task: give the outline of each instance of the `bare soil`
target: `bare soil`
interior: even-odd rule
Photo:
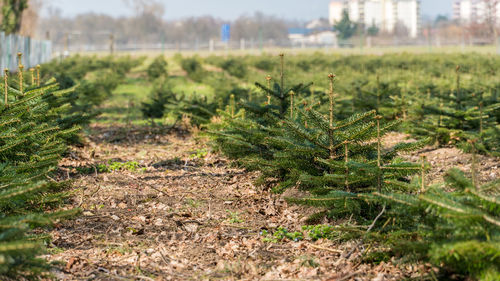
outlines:
[[[75,188],[70,208],[82,208],[82,214],[77,218],[58,224],[51,234],[53,239],[49,247],[51,252],[46,258],[59,264],[53,272],[58,280],[356,280],[398,280],[419,275],[428,269],[425,265],[414,266],[385,263],[377,265],[360,263],[361,247],[357,248],[357,241],[340,243],[329,241],[284,241],[276,243],[263,242],[261,232],[283,226],[292,231],[299,230],[305,218],[315,210],[288,204],[282,197],[252,184],[259,174],[246,172],[233,166],[224,158],[211,152],[205,140],[185,131],[174,130],[167,132],[121,126],[93,125],[91,134],[82,148],[74,148],[69,157],[61,161],[61,177],[73,179]],[[458,165],[467,170],[470,157],[450,148],[424,151],[435,166],[429,176],[434,180],[449,167]],[[103,173],[92,167],[109,161],[136,161],[140,167]],[[487,178],[499,177],[499,159],[481,159],[481,175]],[[418,153],[407,157],[419,159]],[[353,255],[346,255],[354,249]]]

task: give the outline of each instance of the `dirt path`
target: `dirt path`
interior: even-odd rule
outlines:
[[[225,159],[209,153],[205,141],[185,133],[155,134],[137,129],[101,127],[94,125],[94,133],[84,148],[74,150],[62,163],[62,177],[74,178],[76,189],[73,205],[83,209],[82,215],[59,225],[51,234],[53,238],[48,259],[60,263],[54,273],[58,280],[395,280],[418,275],[422,268],[407,266],[398,267],[392,264],[369,265],[359,263],[360,252],[356,250],[349,258],[344,257],[354,246],[355,242],[339,244],[329,241],[287,241],[275,243],[262,242],[261,231],[283,226],[293,231],[299,229],[310,210],[288,204],[280,197],[254,186],[252,182],[258,175],[230,167]],[[110,172],[99,172],[90,167],[110,162],[131,163],[129,168]]]

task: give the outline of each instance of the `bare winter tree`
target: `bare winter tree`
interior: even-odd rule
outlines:
[[[48,31],[55,45],[62,48],[68,45],[78,48],[86,46],[99,48],[107,45],[109,41],[109,34],[113,34],[115,45],[120,46],[126,45],[132,46],[163,43],[172,45],[185,44],[192,46],[198,46],[198,44],[208,44],[209,40],[220,38],[220,29],[224,21],[210,16],[192,17],[176,20],[164,20],[165,7],[157,0],[123,0],[129,7],[135,11],[133,16],[125,17],[113,17],[108,15],[92,13],[81,14],[71,18],[65,17],[60,11],[49,8],[47,17],[43,18],[38,29],[38,34],[43,37]],[[249,16],[243,16],[232,22],[232,37],[235,41],[240,39],[287,40],[288,28],[293,24],[282,19],[260,13]]]
[[[28,8],[23,12],[22,18],[22,22],[20,30],[21,35],[33,37],[36,33],[39,21],[40,16],[40,12],[43,6],[44,2],[41,0],[29,0],[28,4]]]
[[[248,16],[244,15],[235,20],[233,24],[233,28],[232,33],[233,38],[237,40],[244,39],[257,39],[261,38],[279,40],[287,40],[288,36],[288,27],[293,26],[284,20],[277,18],[273,16],[264,15],[263,13],[257,12],[252,16]]]
[[[497,23],[497,11],[496,11],[498,3],[500,2],[499,0],[484,0],[485,6],[485,16],[484,23],[491,37],[493,38],[494,43],[497,39],[497,31],[496,27]]]
[[[156,0],[123,0],[125,4],[129,6],[137,15],[146,14],[153,15],[157,17],[161,17],[164,15],[165,11],[165,6],[160,2]]]

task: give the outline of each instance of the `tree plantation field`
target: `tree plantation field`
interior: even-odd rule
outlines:
[[[500,58],[493,54],[467,53],[392,53],[383,55],[311,53],[202,56],[74,56],[29,69],[21,67],[17,73],[4,73],[0,125],[0,176],[3,180],[0,192],[0,280],[40,279],[75,280],[500,280],[500,77]]]

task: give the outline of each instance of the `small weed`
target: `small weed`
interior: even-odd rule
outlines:
[[[143,232],[143,230],[139,230],[132,227],[127,227],[127,230],[132,234],[141,234],[139,233]]]
[[[321,265],[317,262],[316,262],[314,258],[309,256],[300,256],[299,258],[301,261],[300,265],[304,267],[310,267],[315,268],[320,266]]]
[[[117,171],[122,171],[124,170],[132,172],[140,171],[141,172],[145,172],[146,168],[140,168],[140,164],[136,161],[118,162],[109,160],[107,164],[98,164],[97,167],[98,172],[105,173],[107,173]]]
[[[307,232],[307,236],[314,241],[321,239],[334,239],[334,238],[339,236],[339,231],[334,228],[333,226],[325,225],[308,225],[306,226],[302,226],[302,230]]]
[[[263,240],[265,242],[269,242],[276,243],[285,239],[296,241],[302,240],[306,237],[311,240],[314,241],[321,239],[337,239],[340,235],[339,230],[333,226],[325,225],[317,225],[311,226],[302,226],[302,231],[290,232],[285,228],[279,226],[274,233],[270,234],[268,231],[264,230],[259,234],[264,237]]]
[[[91,166],[86,166],[84,167],[75,167],[75,171],[76,169],[77,173],[82,174],[91,174],[95,172],[95,168],[97,167]]]
[[[64,252],[64,249],[57,247],[51,247],[53,248],[48,248],[47,251],[49,254],[54,255]]]
[[[197,149],[196,151],[192,153],[189,157],[191,160],[198,159],[203,159],[207,156],[208,152],[206,149]]]
[[[227,211],[229,216],[228,221],[229,223],[233,224],[242,223],[243,221],[243,220],[239,218],[239,214],[240,213],[236,212]]]
[[[108,254],[116,254],[123,255],[127,254],[132,253],[132,250],[128,247],[121,246],[117,247],[118,246],[108,246],[108,248],[104,251]]]
[[[278,227],[276,231],[271,235],[265,230],[261,231],[261,235],[264,236],[263,241],[263,242],[267,242],[276,243],[285,239],[287,239],[295,241],[299,241],[304,239],[304,234],[301,232],[288,232],[288,230],[287,229],[282,227]]]
[[[201,202],[191,198],[187,198],[185,201],[186,204],[193,208],[198,208],[202,204]]]
[[[101,204],[97,205],[92,205],[88,208],[91,210],[97,210],[101,209],[105,207],[105,205]]]

